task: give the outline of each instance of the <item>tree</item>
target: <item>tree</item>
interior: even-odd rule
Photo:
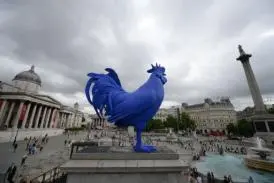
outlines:
[[[148,123],[146,129],[146,131],[149,131],[159,129],[163,129],[164,127],[164,125],[162,121],[157,119],[151,119]]]
[[[229,123],[226,128],[229,135],[230,134],[234,134],[234,135],[238,134],[238,131],[237,126],[232,123]]]
[[[164,123],[164,127],[169,128],[173,128],[176,132],[178,128],[177,129],[178,124],[178,120],[174,117],[170,115],[168,115],[168,116]]]
[[[270,108],[269,110],[268,108],[268,113],[273,114],[274,114],[274,108]]]
[[[228,124],[227,126],[227,130],[229,134],[232,133],[232,134],[246,137],[252,137],[254,134],[254,132],[251,122],[248,121],[244,119],[242,120],[237,121],[237,124],[235,125],[232,123]]]
[[[196,125],[194,120],[192,120],[188,114],[183,112],[182,112],[180,116],[179,123],[179,129],[181,130],[185,130],[189,129],[193,131],[194,130],[196,129]]]
[[[248,137],[252,137],[254,134],[254,132],[251,122],[248,121],[244,119],[243,120],[239,120],[237,123],[238,132],[240,136]]]

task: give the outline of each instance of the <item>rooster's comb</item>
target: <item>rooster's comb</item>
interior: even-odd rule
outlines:
[[[156,63],[156,65],[151,64],[151,67],[153,67],[146,72],[151,73],[156,70],[160,69],[164,72],[165,72],[165,68],[160,65],[161,64]]]

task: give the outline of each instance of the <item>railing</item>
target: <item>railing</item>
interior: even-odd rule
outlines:
[[[55,167],[55,168],[49,170],[38,176],[31,179],[30,182],[31,183],[54,183],[52,182],[57,183],[66,183],[66,180],[67,176],[66,172],[63,172],[59,167]]]

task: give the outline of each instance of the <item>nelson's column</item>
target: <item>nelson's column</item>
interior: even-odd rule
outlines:
[[[265,140],[268,144],[274,144],[274,115],[268,114],[265,107],[260,91],[259,87],[255,78],[253,71],[249,62],[249,58],[253,55],[249,54],[246,54],[244,50],[242,48],[240,44],[238,47],[240,55],[237,59],[238,60],[242,63],[245,73],[250,91],[254,104],[254,114],[251,118],[252,123],[255,131],[256,131],[255,136],[259,136]]]

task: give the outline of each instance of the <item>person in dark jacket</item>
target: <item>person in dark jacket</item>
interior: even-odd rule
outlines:
[[[14,180],[13,180],[16,173],[17,168],[15,164],[13,162],[10,167],[8,169],[6,173],[8,182],[10,183],[14,183]]]

